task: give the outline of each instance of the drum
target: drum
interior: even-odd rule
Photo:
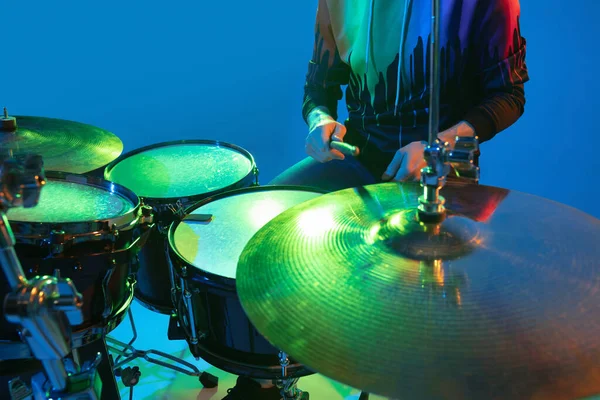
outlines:
[[[88,176],[50,172],[46,173],[47,183],[41,192],[39,204],[32,208],[12,208],[7,211],[7,216],[16,240],[15,249],[27,277],[31,278],[37,275],[58,275],[71,279],[83,297],[83,324],[73,327],[72,348],[78,348],[102,337],[116,327],[125,316],[133,298],[132,264],[144,240],[142,211],[138,197],[127,189],[116,184]],[[2,318],[0,325],[0,359],[25,359],[31,357],[28,346],[20,341],[16,326]],[[4,279],[2,298],[11,290],[8,282]]]
[[[169,253],[176,285],[177,313],[178,323],[193,355],[202,358],[216,367],[232,373],[262,379],[276,379],[282,376],[277,350],[255,329],[243,310],[236,293],[236,272],[238,259],[250,238],[266,223],[287,209],[321,195],[322,193],[299,187],[285,186],[264,186],[238,190],[212,197],[190,208],[185,218],[174,223],[169,230]],[[291,377],[311,374],[306,368],[292,360],[288,369]]]
[[[166,248],[166,233],[170,224],[175,220],[183,216],[185,208],[202,199],[221,192],[258,184],[258,172],[252,155],[244,149],[228,143],[205,140],[193,140],[161,143],[138,149],[123,155],[108,166],[105,172],[105,179],[115,182],[130,189],[142,199],[143,203],[153,208],[156,225],[156,229],[150,233],[147,244],[139,254],[139,267],[136,278],[137,282],[135,296],[140,303],[150,310],[169,315],[174,311],[171,290],[173,286],[167,263]]]

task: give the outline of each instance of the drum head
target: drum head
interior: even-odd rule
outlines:
[[[106,179],[126,187],[141,197],[159,199],[188,197],[213,192],[235,184],[251,174],[254,169],[254,162],[250,154],[244,150],[235,146],[223,143],[206,141],[196,142],[177,142],[161,144],[138,150],[126,155],[107,168],[105,175]]]
[[[322,195],[322,193],[297,189],[282,189],[262,187],[258,188],[243,190],[236,194],[229,195],[207,203],[192,211],[172,232],[171,245],[181,258],[191,265],[204,272],[231,279],[235,279],[238,260],[244,248],[253,235],[269,221],[289,208]],[[199,222],[188,219],[195,214],[212,214],[212,219],[208,222]]]
[[[18,222],[45,223],[74,223],[91,221],[108,220],[116,218],[132,212],[137,205],[131,199],[115,190],[114,185],[106,187],[98,186],[85,182],[52,178],[48,176],[46,185],[41,189],[39,204],[31,208],[12,208],[7,212],[8,220]]]

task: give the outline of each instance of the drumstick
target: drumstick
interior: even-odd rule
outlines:
[[[184,217],[183,221],[203,222],[211,222],[213,218],[213,214],[199,214],[191,213]]]
[[[360,154],[360,150],[358,147],[351,145],[347,143],[335,141],[331,141],[330,144],[330,148],[340,151],[342,154],[355,157],[359,155]]]

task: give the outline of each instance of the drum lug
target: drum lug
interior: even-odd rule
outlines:
[[[167,263],[169,270],[169,275],[171,286],[171,299],[173,306],[173,310],[177,310],[178,306],[177,301],[177,294],[178,290],[176,282],[176,277],[174,268],[172,260],[169,253],[169,248],[168,243],[166,238],[165,240],[165,255]]]
[[[186,215],[185,210],[184,201],[181,200],[183,199],[178,199],[176,203],[167,205],[168,208],[172,213],[175,218],[175,220],[181,220]]]
[[[65,246],[69,244],[72,241],[67,236],[65,232],[61,230],[52,230],[49,237],[42,242],[49,247],[49,252],[52,257],[62,254],[65,250]]]
[[[138,211],[138,220],[139,224],[144,225],[150,225],[154,223],[154,218],[153,209],[151,206],[145,205],[142,200],[142,202]]]
[[[108,319],[112,315],[113,307],[112,297],[109,290],[108,286],[110,282],[111,278],[113,274],[116,269],[116,261],[113,257],[111,260],[111,265],[103,279],[102,286],[104,302],[104,310],[102,315],[104,319]]]
[[[111,240],[113,249],[112,249],[114,252],[114,246],[119,236],[119,230],[115,224],[113,224],[111,228]]]
[[[259,170],[257,166],[254,166],[253,171],[252,171],[254,175],[255,179],[255,182],[251,185],[254,186],[260,186],[259,181]]]

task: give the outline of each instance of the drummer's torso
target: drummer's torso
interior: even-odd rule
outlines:
[[[429,98],[428,75],[428,50],[431,21],[431,2],[416,0],[374,0],[372,12],[370,0],[327,0],[331,21],[331,27],[342,62],[350,65],[350,81],[345,93],[350,126],[364,137],[370,136],[378,148],[384,151],[396,151],[401,143],[405,145],[413,141],[426,139],[427,133]],[[466,79],[474,65],[469,49],[478,0],[462,1],[451,0],[443,3],[440,33],[443,49],[441,83],[441,128],[449,127],[457,123],[464,114],[480,97],[477,86],[472,79]]]

